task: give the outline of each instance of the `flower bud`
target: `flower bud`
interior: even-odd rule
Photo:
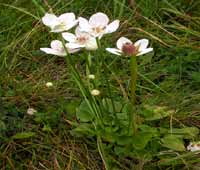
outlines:
[[[100,91],[96,89],[95,89],[91,91],[91,93],[93,96],[97,96],[100,95]]]
[[[131,43],[127,42],[128,43],[123,44],[122,49],[122,51],[125,55],[130,56],[136,55],[137,51],[136,47]]]
[[[37,111],[36,110],[32,108],[28,108],[27,110],[27,114],[30,115],[34,115]]]
[[[95,75],[91,74],[87,76],[89,77],[88,78],[93,80],[94,78],[95,80]]]
[[[46,85],[46,87],[52,87],[53,85],[53,83],[51,82],[47,82]]]

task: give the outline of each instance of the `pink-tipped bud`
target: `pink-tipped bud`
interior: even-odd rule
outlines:
[[[123,53],[128,56],[131,56],[136,55],[137,51],[137,49],[132,43],[126,42],[128,43],[123,44],[122,49]]]

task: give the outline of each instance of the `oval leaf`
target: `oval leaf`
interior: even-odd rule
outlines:
[[[78,119],[82,122],[88,122],[93,120],[95,115],[94,114],[89,107],[86,101],[83,101],[80,105],[78,109],[77,110],[76,115]]]
[[[173,135],[167,135],[162,139],[161,139],[163,146],[164,146],[170,149],[177,151],[185,151],[185,147],[183,141],[179,136]]]
[[[34,136],[36,134],[33,132],[23,132],[22,133],[18,133],[15,135],[11,137],[14,139],[26,139]]]

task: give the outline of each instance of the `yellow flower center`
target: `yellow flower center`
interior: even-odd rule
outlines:
[[[93,28],[93,31],[96,33],[102,33],[100,32],[104,31],[105,27],[97,27]]]

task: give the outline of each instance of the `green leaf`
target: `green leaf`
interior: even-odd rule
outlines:
[[[191,76],[193,80],[199,83],[200,83],[200,72],[192,72],[192,76]]]
[[[172,157],[173,158],[169,158],[161,159],[158,163],[158,165],[163,166],[170,166],[177,165],[175,166],[180,165],[183,163],[183,160],[179,159],[176,159]]]
[[[6,126],[4,122],[1,120],[0,121],[0,132],[2,130],[6,130]]]
[[[95,135],[95,131],[93,126],[91,124],[87,123],[81,123],[81,124],[77,126],[79,127],[77,127],[71,131],[71,134],[79,137],[88,136],[93,136]]]
[[[144,149],[145,147],[151,139],[152,138],[152,134],[150,133],[139,132],[133,136],[133,143],[132,141],[134,148],[135,148],[139,150]]]
[[[174,135],[167,135],[162,139],[161,139],[163,146],[167,147],[167,148],[177,151],[185,151],[185,147],[183,141],[180,136]]]
[[[172,131],[173,134],[182,135],[183,135],[183,138],[188,139],[192,139],[196,137],[199,133],[199,129],[195,127],[186,127],[184,128],[179,129],[177,128],[173,128]]]
[[[122,112],[127,113],[127,115],[130,114],[130,113],[132,109],[132,104],[130,102],[126,102],[123,107],[122,110]]]
[[[77,110],[76,115],[78,119],[80,119],[81,122],[88,122],[93,120],[95,116],[93,112],[93,110],[92,112],[86,101],[83,101],[80,105],[78,109]]]
[[[132,136],[118,136],[117,139],[117,144],[120,145],[127,145],[132,144],[134,139],[133,138]]]
[[[118,119],[120,121],[120,125],[121,124],[126,127],[129,125],[129,119],[128,114],[124,112],[125,113],[116,113],[116,115]]]
[[[106,98],[102,100],[103,105],[106,110],[111,113],[114,113],[113,106],[114,103],[115,110],[116,112],[120,112],[122,108],[122,106],[121,102],[115,101],[114,100],[112,105],[112,100],[107,98]]]
[[[140,113],[143,117],[144,115],[145,120],[149,121],[162,119],[169,116],[173,113],[173,110],[170,110],[163,106],[156,106],[144,105],[143,108]]]
[[[67,115],[74,115],[76,113],[76,109],[80,103],[79,101],[72,101],[68,103],[65,105],[65,110],[67,111]]]
[[[142,131],[140,132],[152,134],[152,136],[156,137],[159,136],[159,132],[157,128],[153,127],[143,124],[141,125],[139,125],[139,129]]]
[[[126,147],[122,146],[115,146],[114,149],[115,154],[117,154],[119,156],[127,156],[131,155],[131,154],[133,150],[134,149],[130,146]]]
[[[36,135],[35,134],[34,132],[21,132],[23,133],[18,133],[11,137],[14,139],[23,139],[30,138]]]
[[[44,124],[43,129],[42,127],[42,131],[47,132],[51,132],[52,131],[51,127],[47,124]]]

